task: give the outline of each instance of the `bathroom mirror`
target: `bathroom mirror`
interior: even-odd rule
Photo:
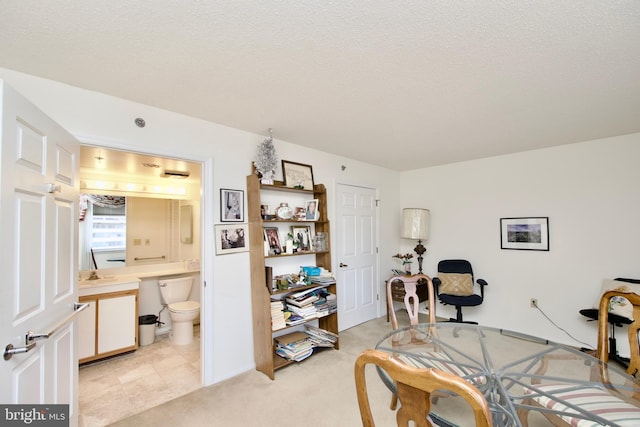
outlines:
[[[201,164],[181,159],[114,149],[91,145],[80,145],[80,188],[82,193],[78,243],[79,255],[79,266],[81,271],[110,268],[126,268],[179,262],[200,259],[201,220],[200,216],[201,196]],[[98,224],[94,226],[89,215],[95,205],[87,199],[89,195],[100,195],[107,206],[109,199],[123,201],[121,211],[101,207],[97,210],[102,217],[97,219]],[[82,206],[88,206],[85,216],[82,212]]]
[[[192,223],[192,205],[184,205],[180,207],[180,238],[182,243],[187,244],[193,244],[193,238],[192,234],[193,230]]]
[[[182,200],[140,197],[82,195],[85,199],[86,211],[82,214],[79,224],[79,270],[88,270],[179,262],[190,259],[199,259],[198,245],[194,245],[194,217],[193,200]],[[119,206],[107,206],[114,200],[118,200]]]

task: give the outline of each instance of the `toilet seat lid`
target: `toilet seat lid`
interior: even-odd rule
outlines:
[[[170,310],[181,311],[190,311],[200,309],[200,303],[195,301],[183,301],[185,302],[180,302],[169,304],[168,306]]]

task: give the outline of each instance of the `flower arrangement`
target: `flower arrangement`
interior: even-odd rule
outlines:
[[[402,253],[398,253],[396,254],[391,257],[400,259],[404,268],[404,274],[408,274],[407,275],[411,274],[411,259],[413,258],[413,254],[412,253],[400,254]],[[403,274],[399,271],[394,271],[395,274]]]
[[[408,264],[409,264],[413,261],[410,260],[413,258],[413,254],[409,253],[404,254],[398,253],[394,255],[391,257],[401,259],[403,265]]]

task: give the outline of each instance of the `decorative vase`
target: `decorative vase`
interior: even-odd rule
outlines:
[[[290,220],[293,216],[293,208],[289,207],[287,203],[281,203],[279,207],[277,208],[275,213],[276,213],[277,218],[283,220]]]
[[[408,262],[404,264],[405,273],[408,275],[411,275],[411,264],[412,263]]]

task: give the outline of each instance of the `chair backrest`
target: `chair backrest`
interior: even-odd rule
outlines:
[[[419,323],[418,319],[419,309],[419,299],[417,293],[417,288],[418,284],[426,283],[428,291],[428,317],[429,323],[436,323],[435,310],[435,304],[434,289],[432,281],[429,276],[422,274],[418,274],[410,276],[397,276],[393,277],[387,281],[387,302],[389,309],[392,327],[395,331],[399,327],[395,311],[393,306],[392,291],[392,282],[399,281],[403,282],[405,291],[404,302],[410,321],[411,326]]]
[[[398,426],[407,427],[410,421],[414,422],[416,427],[433,427],[428,417],[431,405],[431,394],[438,390],[450,391],[462,397],[472,408],[476,426],[485,427],[492,427],[492,418],[488,403],[480,390],[459,376],[432,368],[417,368],[409,366],[394,358],[390,354],[377,350],[365,350],[357,359],[355,365],[355,379],[358,402],[362,419],[363,427],[375,427],[368,396],[365,375],[365,368],[368,363],[379,367],[387,373],[397,386],[397,392],[401,405],[396,415]]]
[[[468,273],[471,274],[473,280],[473,270],[470,262],[466,260],[460,259],[450,259],[448,260],[441,260],[438,264],[438,273],[455,273],[464,274]]]
[[[640,294],[611,290],[603,294],[600,301],[598,323],[598,342],[597,357],[604,362],[608,362],[609,356],[609,350],[608,321],[610,304],[612,304],[612,298],[617,303],[625,303],[618,298],[625,298],[633,307],[633,322],[628,325],[628,334],[630,353],[630,361],[626,372],[631,375],[635,375],[639,372],[640,366],[640,344],[638,336],[640,329]]]

